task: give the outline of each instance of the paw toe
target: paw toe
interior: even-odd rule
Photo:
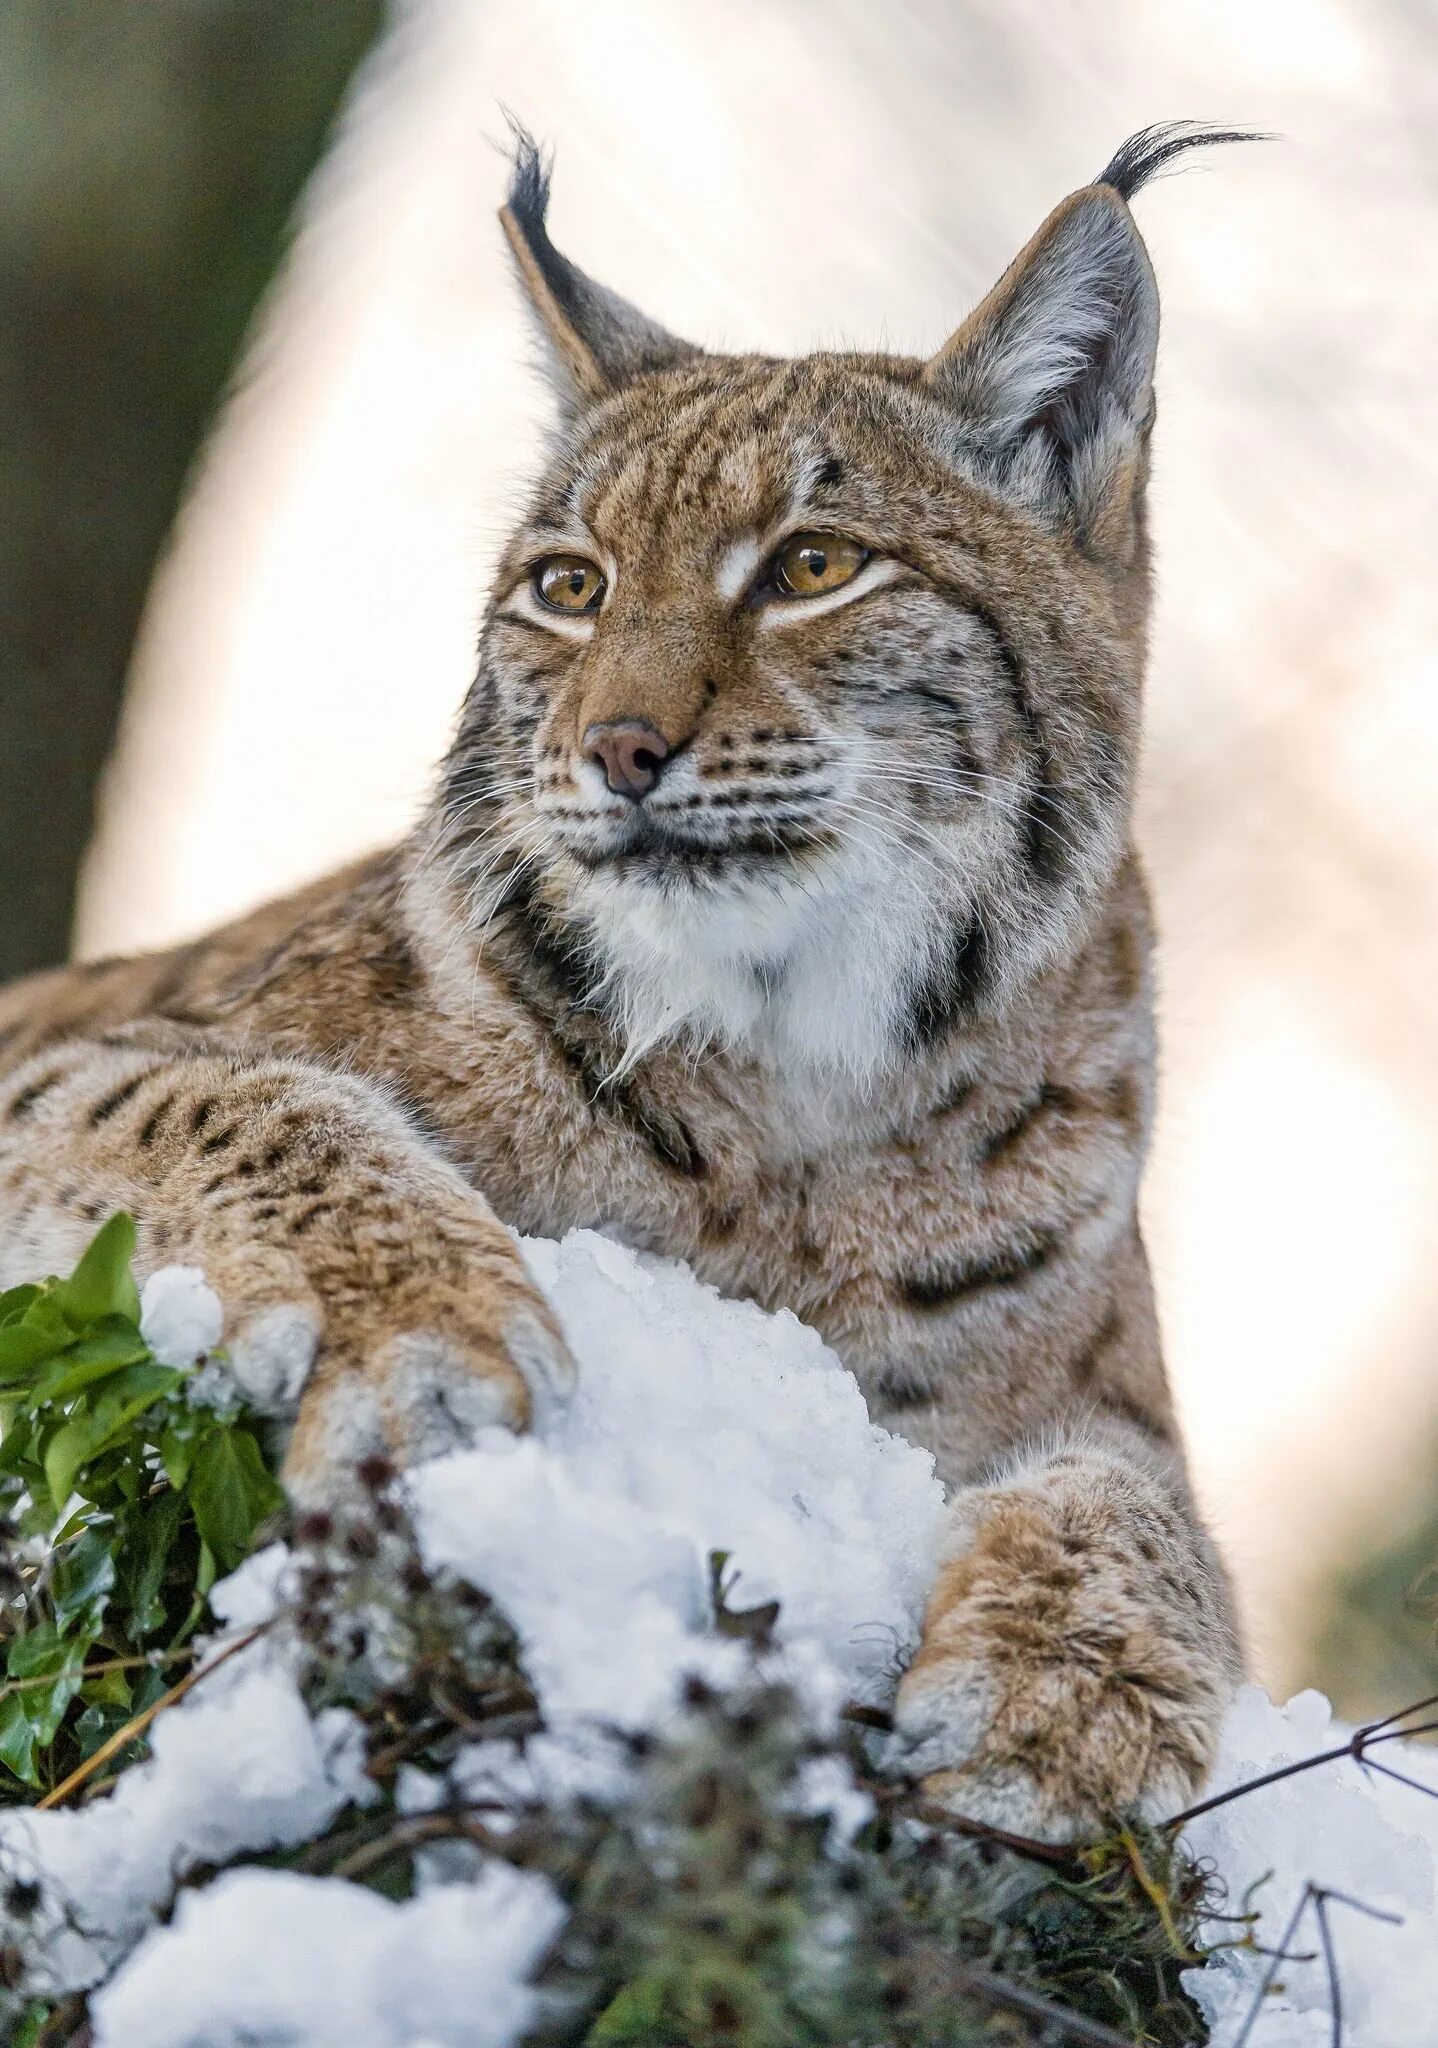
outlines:
[[[976,1754],[993,1717],[993,1689],[981,1669],[970,1661],[950,1658],[926,1660],[921,1656],[904,1679],[894,1709],[894,1731],[888,1759],[892,1767],[919,1779],[935,1772],[960,1769]]]
[[[248,1401],[261,1413],[272,1416],[293,1416],[314,1364],[321,1336],[321,1317],[315,1305],[299,1301],[272,1305],[247,1317],[228,1344],[229,1371]]]
[[[510,1314],[502,1329],[507,1356],[523,1381],[530,1398],[532,1426],[542,1433],[562,1412],[572,1394],[576,1379],[576,1365],[563,1336],[548,1313],[526,1303]]]
[[[374,1361],[382,1383],[381,1405],[390,1451],[407,1465],[423,1461],[468,1444],[485,1428],[526,1429],[533,1405],[525,1382],[497,1348],[492,1354],[462,1348],[432,1333],[408,1332],[391,1339]]]

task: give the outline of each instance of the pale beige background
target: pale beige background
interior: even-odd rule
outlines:
[[[1265,1669],[1277,1683],[1303,1677],[1304,1586],[1407,1489],[1438,1411],[1435,1011],[1438,1007],[1438,636],[1432,564],[1437,496],[1438,17],[1397,0],[1104,0],[883,4],[876,0],[629,1],[428,0],[369,75],[158,584],[85,893],[79,939],[89,952],[179,936],[404,828],[466,686],[484,570],[544,414],[492,215],[502,185],[500,101],[559,144],[555,237],[598,274],[699,340],[787,349],[852,340],[926,349],[939,341],[1047,211],[1137,125],[1172,114],[1247,121],[1282,131],[1283,143],[1213,155],[1139,200],[1166,301],[1155,514],[1161,573],[1144,824],[1166,927],[1164,1109],[1148,1204],[1170,1352],[1203,1489],[1238,1566]]]

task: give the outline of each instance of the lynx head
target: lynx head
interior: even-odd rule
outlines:
[[[669,334],[558,254],[545,231],[548,169],[523,137],[503,223],[551,360],[563,418],[546,471],[500,563],[474,687],[444,776],[438,819],[441,862],[473,926],[515,909],[578,970],[579,1000],[609,1010],[632,1057],[667,1036],[729,1043],[767,1060],[872,1074],[1002,1003],[1076,937],[1123,854],[1128,831],[1148,603],[1144,497],[1159,316],[1153,272],[1126,201],[1153,172],[1185,148],[1239,137],[1177,125],[1145,131],[1053,212],[987,297],[929,360],[827,352],[792,360],[710,354]]]

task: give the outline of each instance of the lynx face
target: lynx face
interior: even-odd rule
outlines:
[[[542,900],[639,1052],[667,1035],[749,1042],[759,1055],[865,1073],[1001,999],[1063,942],[1112,873],[1124,843],[1136,740],[1146,557],[1142,501],[1157,315],[1151,272],[1116,176],[1067,200],[954,338],[931,360],[820,354],[792,362],[706,355],[655,327],[558,255],[543,228],[548,185],[536,155],[523,148],[505,226],[559,367],[567,415],[556,453],[498,574],[475,687],[444,779],[439,841],[479,926],[517,886]]]

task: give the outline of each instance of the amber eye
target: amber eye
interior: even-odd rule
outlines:
[[[853,539],[835,533],[807,532],[792,536],[777,553],[772,566],[772,584],[784,597],[801,598],[816,596],[839,588],[853,579],[868,559],[868,551]]]
[[[605,577],[595,564],[578,555],[555,555],[544,559],[534,570],[532,580],[533,588],[541,603],[550,609],[572,612],[594,611],[598,609],[606,588]]]

